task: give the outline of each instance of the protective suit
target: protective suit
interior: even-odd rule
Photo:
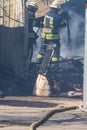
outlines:
[[[45,14],[47,15],[45,15],[43,24],[44,26],[42,30],[42,34],[41,36],[42,38],[41,45],[42,43],[40,51],[37,57],[38,57],[40,63],[42,60],[43,56],[46,52],[46,49],[47,45],[53,43],[51,44],[56,44],[56,46],[54,50],[54,54],[52,58],[52,62],[55,63],[59,60],[60,54],[60,37],[59,32],[61,28],[66,26],[67,22],[67,16],[66,14],[68,13],[61,11],[61,3],[64,4],[62,3],[66,3],[64,2],[55,1],[51,4],[50,9],[50,11]]]

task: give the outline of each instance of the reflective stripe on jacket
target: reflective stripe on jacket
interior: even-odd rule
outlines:
[[[44,27],[53,28],[54,26],[53,27],[54,22],[54,18],[46,15],[44,19]]]
[[[59,34],[55,34],[49,33],[51,34],[47,34],[43,32],[42,33],[41,37],[44,38],[46,38],[48,40],[58,40],[56,39],[60,40],[60,38]]]
[[[56,57],[52,57],[52,62],[57,62],[58,60],[58,58]]]
[[[42,54],[38,54],[37,57],[38,59],[43,58],[43,55]]]
[[[30,38],[35,38],[35,33],[30,33],[29,31],[28,36]]]
[[[54,21],[54,18],[46,15],[44,19],[44,28],[52,29],[51,30],[50,34],[48,30],[48,33],[44,31],[42,31],[42,38],[46,38],[48,40],[58,40],[56,39],[60,40],[60,37],[57,31],[57,28],[53,27],[55,26],[54,23],[55,25]],[[54,32],[55,32],[55,33],[54,34]]]

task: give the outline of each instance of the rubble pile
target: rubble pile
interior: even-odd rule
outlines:
[[[48,79],[50,82],[51,86],[54,86],[50,88],[52,88],[52,94],[55,95],[59,96],[63,95],[61,96],[68,94],[68,92],[72,92],[71,91],[75,92],[79,93],[77,92],[81,93],[82,96],[83,82],[83,63],[80,61],[68,61],[66,62],[60,63],[58,67],[55,68],[57,69],[51,70],[48,72]],[[50,76],[50,80],[49,78]]]
[[[77,60],[78,61],[70,61],[59,63],[59,65],[54,68],[49,68],[47,75],[47,78],[49,83],[51,87],[51,96],[67,96],[66,93],[68,94],[69,92],[73,93],[71,91],[82,93],[83,87],[83,63],[81,61]],[[21,96],[32,95],[32,93],[36,80],[40,66],[38,64],[34,63],[32,63],[30,68],[28,72],[18,81],[15,80],[15,78],[10,70],[7,70],[7,69],[3,71],[1,68],[0,73],[0,81],[1,87],[0,85],[0,90],[1,96],[3,92],[4,94],[4,96],[9,95]]]

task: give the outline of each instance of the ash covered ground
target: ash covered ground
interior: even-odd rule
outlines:
[[[85,7],[85,1],[81,0],[70,0],[70,1],[67,5],[67,6],[63,7],[69,11],[70,19],[71,44],[72,50],[69,50],[68,46],[67,48],[66,38],[65,34],[62,32],[66,32],[64,30],[61,32],[62,36],[62,41],[61,54],[62,56],[71,58],[74,56],[83,56],[84,50],[84,25]],[[83,66],[82,62],[78,61],[73,63],[69,62],[65,62],[58,65],[60,66],[53,69],[49,69],[47,76],[47,77],[52,89],[52,95],[56,95],[58,96],[63,92],[73,91],[73,90],[82,92],[83,86]],[[33,65],[30,69],[28,73],[26,73],[26,76],[22,78],[19,79],[21,80],[16,80],[12,71],[11,69],[0,67],[0,94],[4,96],[13,95],[20,95],[18,96],[27,95],[31,95],[32,93],[33,88],[35,84],[36,78],[38,73],[39,67],[35,65]]]
[[[47,78],[51,87],[51,96],[67,96],[66,93],[70,92],[68,91],[82,92],[83,86],[83,65],[82,61],[78,61],[70,60],[72,61],[63,62],[59,63],[57,67],[53,68],[49,67],[47,75]],[[36,64],[32,64],[30,69],[28,73],[22,77],[18,81],[16,80],[15,79],[12,72],[9,70],[8,69],[4,71],[0,70],[0,84],[1,92],[3,92],[4,96],[27,96],[32,95],[32,93],[36,80],[38,74],[39,66]]]

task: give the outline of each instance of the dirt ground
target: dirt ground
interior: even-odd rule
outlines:
[[[83,104],[83,102],[81,98],[75,98],[57,97],[35,97],[31,96],[23,97],[17,97],[7,96],[9,97],[0,98],[0,130],[29,130],[29,125],[35,121],[37,121],[41,119],[41,118],[45,116],[45,114],[51,110],[60,108],[61,106],[65,107],[72,106],[77,106],[81,107]],[[51,117],[48,121],[38,128],[36,129],[40,130],[47,129],[53,130],[55,127],[55,130],[86,130],[87,128],[87,123],[86,125],[87,119],[87,114],[81,110],[79,109],[75,110],[73,110],[60,113],[57,113]]]

